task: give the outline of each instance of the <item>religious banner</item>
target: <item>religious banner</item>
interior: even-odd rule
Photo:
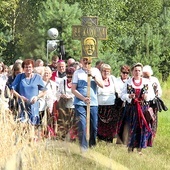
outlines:
[[[98,40],[106,40],[107,36],[107,30],[105,26],[98,26],[98,18],[95,16],[83,16],[82,19],[82,25],[76,25],[72,26],[72,35],[73,39],[81,40],[82,50],[82,57],[98,58]]]

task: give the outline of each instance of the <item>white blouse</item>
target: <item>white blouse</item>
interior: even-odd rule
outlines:
[[[113,105],[115,104],[115,100],[116,96],[115,97],[115,92],[119,92],[117,93],[120,94],[120,89],[119,89],[117,81],[115,77],[111,75],[110,77],[109,75],[109,80],[110,84],[108,86],[104,86],[103,88],[98,87],[98,93],[97,91],[98,99],[98,104],[101,105]]]
[[[49,111],[52,112],[54,102],[57,100],[57,88],[56,83],[51,80],[50,80],[47,82],[43,81],[45,85],[46,89],[47,87],[46,95],[43,97],[39,99],[40,104],[39,111],[41,111],[45,110],[46,106],[47,107],[51,110]]]
[[[152,87],[152,85],[149,81],[148,79],[144,78],[142,78],[142,81],[140,85],[138,86],[135,85],[133,81],[133,78],[129,78],[131,79],[128,79],[124,86],[124,87],[121,94],[121,99],[124,101],[128,101],[126,102],[131,103],[132,99],[130,97],[129,99],[129,94],[127,90],[127,85],[133,86],[132,87],[132,88],[137,89],[141,89],[145,86],[143,85],[148,85],[147,96],[146,101],[148,101],[155,97],[154,91]]]
[[[160,85],[159,81],[156,77],[152,76],[148,79],[152,86],[153,88],[154,85],[157,86],[158,96],[159,97],[163,96],[162,95],[162,89]],[[152,100],[152,99],[151,98],[151,100]]]
[[[121,77],[118,77],[117,80],[118,86],[119,84],[120,91],[122,91],[126,82],[128,79],[124,80],[121,79]]]
[[[60,81],[58,88],[57,100],[59,101],[61,95],[63,94],[68,95],[66,96],[70,98],[66,100],[66,104],[65,107],[68,108],[74,108],[73,102],[74,100],[74,95],[71,91],[71,87],[69,87],[67,83],[67,79],[62,79],[64,80]]]

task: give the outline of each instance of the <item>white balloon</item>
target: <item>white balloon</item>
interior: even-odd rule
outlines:
[[[56,39],[58,36],[58,30],[55,28],[50,28],[47,32],[48,36],[52,39]]]

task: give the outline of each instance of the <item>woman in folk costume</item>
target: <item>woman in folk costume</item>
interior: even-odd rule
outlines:
[[[106,64],[102,64],[101,67],[101,73],[104,83],[104,87],[102,88],[98,87],[98,91],[97,95],[98,99],[98,106],[99,104],[98,111],[98,128],[97,135],[99,140],[103,140],[109,142],[113,142],[113,139],[117,134],[118,127],[119,113],[115,106],[115,98],[116,100],[115,92],[118,92],[120,95],[120,91],[118,85],[118,84],[115,77],[111,75],[111,69],[110,65]]]
[[[150,115],[149,119],[150,118],[149,120],[151,124],[152,129],[153,137],[155,137],[157,129],[158,119],[158,112],[159,110],[156,104],[155,100],[158,96],[158,98],[162,96],[162,91],[158,78],[157,78],[153,76],[151,75],[153,75],[153,71],[151,67],[152,66],[146,65],[143,68],[143,77],[147,78],[151,84],[153,88],[154,92],[154,95],[150,95],[150,106],[151,106],[153,110],[153,114],[154,113],[152,117]]]
[[[145,114],[146,114],[149,107],[149,102],[150,95],[153,95],[153,89],[151,85],[147,79],[143,78],[142,77],[142,70],[143,66],[141,63],[137,63],[133,65],[131,69],[132,73],[132,78],[129,79],[126,83],[122,92],[121,97],[122,101],[126,100],[126,102],[123,119],[128,123],[128,151],[130,152],[134,150],[135,147],[140,154],[142,154],[142,149],[147,147],[148,146],[152,146],[152,131],[150,123],[146,121]]]
[[[120,119],[118,133],[117,137],[116,144],[123,144],[127,145],[128,139],[128,135],[127,130],[128,130],[127,126],[128,128],[127,122],[125,122],[121,120],[125,104],[126,101],[124,101],[122,109],[120,110],[121,114],[121,118]],[[126,82],[130,77],[130,67],[127,65],[122,65],[120,68],[120,77],[117,78],[117,82],[119,86],[121,93],[123,89]]]

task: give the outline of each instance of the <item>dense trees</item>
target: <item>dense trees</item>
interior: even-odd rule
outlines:
[[[43,6],[42,11],[39,12],[38,19],[36,26],[37,29],[38,41],[35,41],[36,44],[35,44],[38,48],[35,49],[34,54],[39,57],[43,55],[45,60],[44,52],[46,51],[46,40],[50,38],[48,37],[47,36],[47,31],[49,28],[56,27],[59,32],[58,40],[62,40],[64,43],[66,54],[67,57],[71,56],[80,58],[80,43],[77,42],[72,39],[72,25],[77,24],[79,24],[80,20],[78,19],[82,16],[80,8],[78,8],[78,4],[76,3],[72,5],[67,4],[63,2],[58,3],[60,2],[48,0],[47,1],[43,3]],[[60,49],[58,49],[58,53],[60,53]],[[58,46],[60,45],[58,42]]]
[[[38,58],[40,57],[46,60],[46,52],[47,30],[52,27],[56,27],[59,31],[59,35],[58,39],[64,41],[67,57],[71,56],[79,59],[81,54],[80,49],[80,42],[72,39],[71,34],[71,26],[77,24],[81,24],[81,16],[98,16],[99,20],[99,25],[105,25],[108,29],[108,40],[99,42],[99,58],[105,61],[111,65],[115,74],[118,74],[118,69],[120,65],[125,63],[130,65],[135,62],[141,62],[144,64],[149,64],[153,67],[154,71],[157,75],[162,76],[163,80],[166,80],[169,75],[170,61],[170,7],[169,1],[164,0],[107,0],[103,1],[95,0],[47,0],[2,0],[0,7],[0,55],[2,60],[9,64],[10,64],[17,58],[31,57]]]

